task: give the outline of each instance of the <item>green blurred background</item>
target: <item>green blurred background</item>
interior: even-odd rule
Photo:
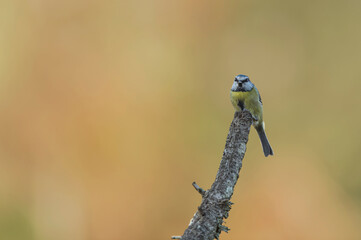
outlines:
[[[200,203],[200,197],[190,184],[195,181],[204,188],[210,188],[218,168],[233,112],[229,99],[229,89],[236,74],[248,74],[262,94],[268,136],[275,153],[274,157],[264,158],[257,134],[252,128],[242,171],[232,200],[235,204],[226,225],[231,228],[230,234],[221,234],[221,239],[326,239],[361,239],[361,128],[359,122],[361,114],[361,26],[361,2],[353,0],[341,1],[312,0],[300,1],[203,1],[159,1],[33,0],[21,1],[1,0],[0,8],[0,240],[64,240],[169,239],[171,235],[181,235]]]

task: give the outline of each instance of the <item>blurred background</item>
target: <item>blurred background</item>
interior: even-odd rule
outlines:
[[[226,222],[231,231],[220,239],[326,239],[361,239],[361,128],[359,121],[361,114],[361,44],[361,2],[353,0],[339,1],[314,0],[298,1],[203,1],[168,1],[22,0],[1,0],[0,8],[0,240],[63,240],[170,239],[170,235],[182,235],[202,199],[190,184],[194,181],[207,190],[213,182],[219,165],[233,112],[229,99],[229,90],[236,74],[247,74],[262,93],[268,137],[276,155],[265,159],[256,131],[252,128],[242,171],[232,200],[235,204]]]

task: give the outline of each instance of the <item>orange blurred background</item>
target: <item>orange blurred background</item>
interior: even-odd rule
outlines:
[[[195,180],[202,188],[209,188],[213,182],[218,168],[233,112],[229,99],[229,90],[236,74],[248,74],[262,94],[268,136],[276,156],[264,158],[257,134],[252,128],[242,171],[232,199],[234,205],[226,225],[232,230],[227,234],[223,233],[220,239],[326,239],[361,239],[361,133],[360,120],[361,54],[361,1],[285,1],[165,1],[26,0],[20,1],[2,0],[0,7],[0,239],[57,240],[170,239],[170,235],[182,235],[201,200],[190,184]]]

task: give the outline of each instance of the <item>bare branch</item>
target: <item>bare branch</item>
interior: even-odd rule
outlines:
[[[242,161],[246,151],[246,146],[251,125],[253,120],[251,115],[246,109],[242,112],[236,112],[235,114],[229,130],[223,155],[215,181],[210,189],[206,191],[202,189],[195,183],[192,184],[198,192],[202,195],[202,202],[197,211],[192,218],[188,227],[181,238],[183,240],[200,240],[205,239],[209,240],[218,239],[221,231],[229,232],[228,228],[222,225],[223,219],[227,219],[232,204],[230,200],[233,194],[234,188],[238,179],[240,170],[242,166]]]

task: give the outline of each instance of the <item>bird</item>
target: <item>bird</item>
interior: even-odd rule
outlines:
[[[236,111],[242,111],[245,109],[249,111],[252,115],[253,120],[253,124],[259,136],[263,149],[265,157],[269,156],[274,154],[266,135],[265,130],[265,125],[263,119],[263,104],[259,92],[255,86],[250,80],[248,76],[240,74],[235,77],[230,93],[230,96],[232,104]]]

